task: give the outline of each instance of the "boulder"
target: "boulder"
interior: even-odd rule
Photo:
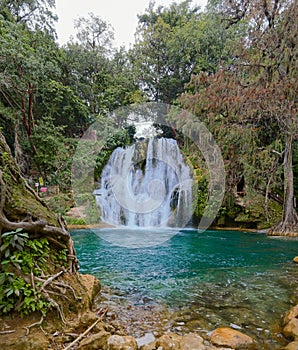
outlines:
[[[100,282],[95,276],[87,274],[80,274],[80,278],[82,283],[86,289],[87,290],[87,294],[90,301],[90,303],[91,305],[96,295],[100,292],[101,288],[101,284]]]
[[[286,350],[297,350],[298,348],[298,341],[295,341],[290,343],[282,349]]]
[[[285,316],[283,320],[283,324],[284,326],[288,323],[293,319],[298,317],[298,303],[297,305],[291,308]]]
[[[107,345],[105,349],[110,350],[137,350],[138,346],[136,341],[133,337],[129,336],[128,336],[113,335],[109,337],[107,341]]]
[[[156,342],[156,346],[157,350],[160,346],[162,348],[159,350],[178,350],[180,347],[180,342],[181,336],[171,332],[170,332],[163,335],[159,338],[158,338]]]
[[[253,343],[253,339],[251,337],[231,328],[227,327],[220,327],[212,332],[210,336],[211,343],[217,346],[221,346],[230,347],[235,349],[239,349],[243,347],[251,345]]]
[[[293,338],[298,340],[298,319],[296,318],[292,318],[286,325],[283,329],[283,334],[288,338],[293,339]]]

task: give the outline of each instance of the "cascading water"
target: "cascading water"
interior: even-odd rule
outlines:
[[[101,174],[101,188],[94,191],[98,207],[100,208],[102,221],[115,225],[146,227],[182,227],[188,222],[192,213],[192,173],[189,167],[185,162],[176,141],[172,139],[162,138],[153,138],[146,140],[140,141],[126,148],[119,148],[115,149]]]

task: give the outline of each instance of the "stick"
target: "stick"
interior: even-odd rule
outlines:
[[[70,350],[73,345],[74,345],[81,340],[84,336],[88,334],[96,324],[100,322],[107,311],[109,309],[106,309],[102,315],[101,316],[101,317],[96,320],[88,329],[77,338],[65,348],[63,349],[66,350]]]

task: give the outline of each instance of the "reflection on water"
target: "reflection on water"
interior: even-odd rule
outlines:
[[[117,246],[110,243],[116,236],[123,235],[120,239],[136,240],[139,245],[138,231],[111,230],[77,230],[72,232],[82,272],[96,275],[105,287],[102,294],[101,303],[108,304],[111,311],[116,313],[132,335],[140,336],[149,330],[157,333],[170,329],[178,333],[198,331],[202,334],[210,331],[219,326],[232,326],[257,339],[264,349],[278,349],[284,343],[278,329],[280,321],[284,313],[297,301],[296,290],[298,273],[297,268],[292,262],[292,258],[298,254],[298,239],[273,239],[261,234],[225,231],[207,231],[203,233],[193,230],[183,230],[162,244],[156,246],[132,249]],[[160,233],[155,230],[152,239]],[[146,239],[150,240],[149,231]]]

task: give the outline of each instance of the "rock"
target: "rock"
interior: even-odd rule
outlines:
[[[159,338],[158,338],[156,342],[156,346],[157,350],[160,346],[162,348],[159,350],[178,350],[180,346],[180,339],[182,338],[174,333],[170,332],[168,333],[163,335]]]
[[[149,344],[155,341],[155,339],[154,335],[150,332],[147,333],[143,336],[139,338],[136,339],[138,346],[141,347],[141,346]]]
[[[297,350],[298,348],[298,341],[295,341],[290,343],[285,347],[282,349],[286,350]]]
[[[148,344],[144,345],[140,347],[140,350],[155,350],[157,349],[156,345],[156,341],[152,342]]]
[[[105,349],[106,347],[107,341],[110,336],[110,333],[103,331],[102,331],[98,333],[90,336],[81,341],[80,346],[79,344],[78,350],[90,350]]]
[[[84,313],[83,313],[80,318],[79,321],[81,327],[87,328],[95,322],[96,322],[98,318],[97,317],[94,312],[88,311]]]
[[[242,347],[247,346],[253,343],[253,339],[250,337],[236,330],[226,327],[220,327],[212,332],[210,338],[212,344],[219,346],[223,346],[230,347],[236,349],[238,349]]]
[[[180,345],[180,350],[203,350],[205,349],[204,342],[203,338],[198,335],[194,333],[190,333],[186,335],[182,337],[181,336]]]
[[[298,256],[297,256],[293,258],[293,262],[298,263]]]
[[[297,318],[293,318],[287,323],[283,330],[283,335],[284,333],[285,337],[292,339],[293,338],[298,340],[298,320]]]
[[[125,336],[113,335],[109,337],[107,341],[107,345],[106,349],[109,350],[137,350],[138,346],[136,341],[133,337],[129,336]]]
[[[298,303],[296,306],[292,307],[289,311],[285,316],[283,320],[283,324],[284,326],[288,323],[293,319],[298,317]]]
[[[92,275],[86,274],[85,275],[81,274],[80,277],[82,283],[86,289],[91,305],[96,295],[100,292],[101,288],[101,286],[100,282],[96,277]]]

